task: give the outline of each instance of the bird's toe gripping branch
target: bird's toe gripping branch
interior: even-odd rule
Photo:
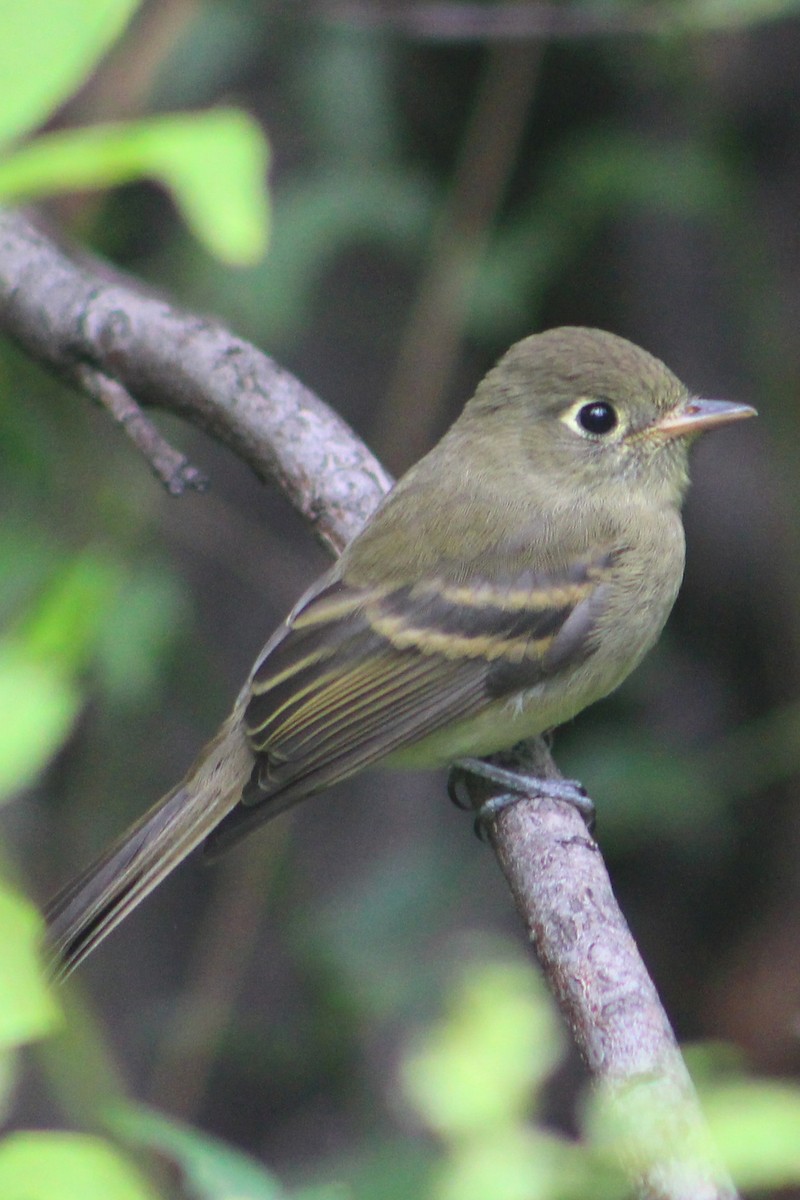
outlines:
[[[575,780],[542,778],[482,759],[462,758],[452,766],[448,779],[448,793],[455,806],[465,810],[475,809],[468,782],[478,780],[492,789],[501,788],[486,797],[476,809],[475,830],[478,837],[485,841],[488,827],[502,811],[524,799],[539,796],[569,804],[578,810],[590,832],[594,829],[596,811],[582,784]]]

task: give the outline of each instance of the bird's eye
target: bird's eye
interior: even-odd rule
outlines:
[[[594,400],[581,406],[576,415],[578,425],[587,433],[594,435],[604,435],[615,429],[618,424],[618,415],[613,405],[608,400]]]

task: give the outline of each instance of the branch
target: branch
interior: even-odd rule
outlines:
[[[28,353],[71,383],[83,388],[87,368],[119,384],[140,407],[155,406],[186,418],[232,449],[261,478],[281,487],[329,549],[339,552],[358,531],[392,483],[389,475],[343,420],[273,360],[211,319],[180,311],[160,297],[145,293],[140,285],[87,258],[76,264],[20,213],[0,209],[0,327]]]
[[[714,1156],[696,1094],[666,1014],[616,899],[599,849],[576,808],[532,792],[529,799],[501,811],[490,832],[492,845],[549,985],[593,1079],[617,1113],[621,1128],[631,1131],[628,1168],[645,1200],[735,1200],[737,1191]],[[545,780],[562,778],[543,738],[505,755],[493,756],[493,760]],[[476,790],[475,805],[487,799]]]
[[[21,214],[0,210],[0,327],[26,351],[72,384],[89,388],[91,395],[111,389],[125,405],[157,406],[183,416],[229,446],[262,478],[281,486],[328,547],[338,551],[359,530],[391,483],[387,473],[340,418],[268,357],[212,320],[183,312],[98,263],[73,261]],[[717,1172],[685,1157],[687,1147],[706,1143],[703,1117],[669,1023],[614,897],[600,853],[577,811],[535,794],[499,815],[490,838],[549,984],[595,1081],[607,1088],[620,1108],[657,1110],[662,1141],[659,1162],[631,1160],[630,1169],[648,1200],[731,1200],[736,1192]],[[560,777],[543,741],[531,745],[525,768],[540,777]]]

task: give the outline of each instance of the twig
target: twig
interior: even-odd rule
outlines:
[[[156,477],[164,484],[171,495],[180,496],[188,489],[204,492],[209,484],[208,477],[190,463],[186,456],[172,447],[123,386],[97,369],[84,365],[76,368],[76,377],[85,392],[96,399],[110,414],[148,461]]]
[[[30,354],[76,384],[86,363],[123,386],[139,404],[159,405],[195,422],[235,450],[260,476],[278,481],[329,547],[341,548],[360,528],[390,484],[387,473],[339,418],[273,361],[214,322],[181,312],[87,262],[77,266],[21,214],[0,211],[0,327]],[[669,1134],[661,1161],[632,1167],[647,1200],[733,1200],[735,1189],[701,1165],[683,1160],[684,1143],[703,1142],[704,1122],[670,1026],[613,895],[600,854],[576,812],[540,798],[532,797],[502,814],[495,824],[492,842],[549,983],[594,1078],[621,1100],[626,1094],[655,1096]],[[546,745],[539,740],[531,748],[533,770],[539,776],[559,777]]]

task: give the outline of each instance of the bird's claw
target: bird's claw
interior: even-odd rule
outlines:
[[[452,767],[448,781],[448,793],[452,801],[457,807],[468,810],[473,806],[460,793],[459,788],[463,783],[465,776],[473,775],[487,782],[499,785],[503,791],[486,799],[478,810],[475,821],[475,831],[481,840],[486,840],[487,828],[503,810],[531,795],[545,797],[569,804],[579,811],[590,833],[594,829],[596,813],[594,805],[582,784],[576,780],[540,778],[479,759],[461,759]]]

